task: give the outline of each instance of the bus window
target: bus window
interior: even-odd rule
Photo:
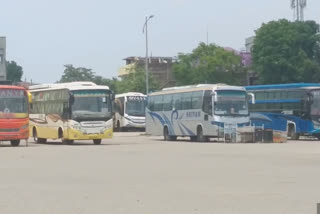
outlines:
[[[154,111],[154,96],[149,96],[147,101],[148,105],[147,106],[150,111]]]
[[[159,96],[154,96],[154,111],[162,111],[163,109],[162,110],[163,106],[163,96],[161,95],[157,95]]]
[[[172,95],[170,94],[166,94],[168,95],[164,95],[163,98],[163,111],[171,111],[172,109]]]
[[[172,98],[173,96],[173,105],[175,110],[181,110],[181,94],[173,94]]]
[[[202,101],[202,97],[203,91],[196,91],[192,93],[192,109],[201,109]]]
[[[192,93],[190,92],[186,93],[182,93],[182,110],[186,110],[191,109],[191,99]]]

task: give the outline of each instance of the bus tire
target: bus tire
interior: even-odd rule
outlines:
[[[10,142],[12,147],[13,145],[14,147],[19,146],[20,142],[20,140],[11,140]]]
[[[168,128],[166,125],[164,128],[163,134],[164,138],[164,141],[169,141],[170,139]]]
[[[197,136],[190,136],[190,141],[195,142],[197,141]]]
[[[292,140],[298,140],[300,136],[299,134],[295,132],[294,126],[291,124],[288,126],[288,137]]]
[[[42,144],[47,142],[47,139],[43,138],[38,138],[36,128],[33,128],[33,134],[34,142],[37,143]]]
[[[64,139],[62,139],[62,143],[66,145],[72,145],[74,142],[74,140]]]
[[[164,141],[175,141],[177,138],[177,136],[171,136],[169,135],[169,131],[167,126],[165,126],[164,129],[163,133],[164,139]]]
[[[93,142],[95,145],[100,145],[102,140],[100,139],[94,139]]]
[[[208,140],[208,138],[203,135],[203,130],[201,126],[198,126],[197,129],[197,137],[196,135],[197,142],[207,142]]]

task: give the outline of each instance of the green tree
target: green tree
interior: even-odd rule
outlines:
[[[283,19],[278,21],[272,21],[266,24],[263,24],[256,32],[256,37],[254,42],[252,54],[253,58],[253,67],[255,71],[258,74],[260,83],[267,84],[302,82],[320,82],[320,43],[319,26],[315,21],[297,22],[293,22]]]
[[[225,83],[235,85],[240,85],[245,84],[246,80],[246,72],[245,68],[241,65],[241,57],[237,55],[230,51],[224,49],[213,44],[207,45],[204,43],[200,43],[198,47],[193,50],[191,54],[183,54],[179,55],[178,59],[178,63],[173,66],[173,72],[176,79],[178,85],[200,84],[203,83]]]
[[[110,79],[105,78],[101,76],[95,75],[95,73],[90,69],[82,67],[77,68],[72,65],[65,65],[65,68],[64,73],[61,78],[59,82],[61,83],[65,82],[84,81],[90,81],[95,83],[98,85],[104,85],[109,86],[110,90],[116,92],[117,88],[116,90],[118,80],[116,78]]]
[[[120,81],[116,82],[117,93],[133,92],[137,92],[146,93],[146,77],[144,68],[140,66],[134,66],[127,76],[122,77]],[[158,89],[159,89],[159,87],[154,78],[152,75],[149,75],[149,91],[154,91]]]
[[[65,69],[63,74],[59,82],[63,83],[64,82],[83,81],[94,81],[95,77],[94,72],[90,69],[82,67],[75,68],[73,65],[65,65]]]
[[[7,76],[7,80],[9,80],[13,82],[20,82],[21,80],[21,78],[23,74],[23,68],[20,66],[14,61],[9,62],[9,60],[6,64]]]
[[[115,93],[117,93],[117,87],[119,80],[115,78],[110,79],[102,77],[103,76],[95,76],[93,82],[97,84],[98,85],[105,85],[109,87],[111,91],[112,90]]]

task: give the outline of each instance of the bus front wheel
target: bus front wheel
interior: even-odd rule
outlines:
[[[94,139],[93,141],[95,145],[100,145],[102,140],[100,139]]]
[[[203,135],[203,131],[201,126],[198,126],[197,131],[197,137],[196,137],[198,142],[207,142],[208,140],[208,138]]]
[[[164,141],[173,141],[177,139],[177,137],[175,136],[170,136],[169,133],[167,125],[166,127],[165,125],[163,133],[164,139]]]
[[[72,140],[67,139],[63,139],[62,142],[64,144],[69,145],[73,144],[74,141]]]
[[[20,142],[20,140],[11,140],[10,142],[12,147],[13,145],[14,147],[19,146]]]
[[[33,134],[34,142],[36,143],[43,144],[41,143],[46,143],[47,139],[43,138],[38,138],[36,129],[33,130]]]
[[[289,125],[288,130],[288,137],[292,140],[298,140],[300,136],[298,133],[296,133],[293,125]]]

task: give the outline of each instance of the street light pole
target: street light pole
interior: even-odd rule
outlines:
[[[148,30],[147,25],[149,20],[155,16],[151,15],[149,17],[147,16],[145,17],[145,21],[143,29],[143,34],[145,30],[145,32],[146,38],[145,36],[146,40],[146,54],[145,61],[146,83],[146,94],[150,93],[149,92],[149,85],[148,64]]]

